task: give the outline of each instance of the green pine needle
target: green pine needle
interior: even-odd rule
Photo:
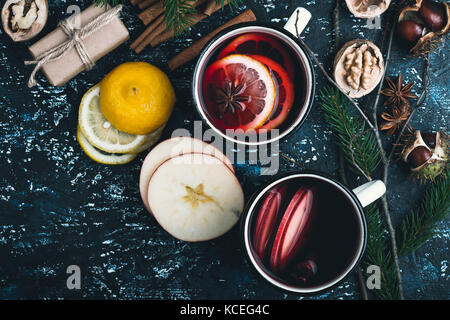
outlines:
[[[368,238],[363,263],[364,266],[375,265],[380,267],[381,279],[380,289],[374,290],[374,294],[380,299],[386,300],[399,299],[398,281],[395,268],[392,257],[388,249],[389,245],[388,235],[383,226],[379,210],[375,204],[371,204],[365,208],[365,213],[368,230]]]
[[[420,206],[417,211],[412,211],[405,218],[396,233],[397,237],[398,249],[399,255],[405,255],[415,251],[435,235],[435,225],[446,217],[450,210],[450,199],[449,195],[450,187],[450,172],[448,169],[444,175],[437,179],[427,192]]]
[[[196,11],[194,6],[195,0],[162,0],[165,8],[165,21],[168,28],[173,30],[176,35],[180,35],[185,31],[194,23],[193,18]]]
[[[195,23],[194,16],[197,11],[194,5],[199,0],[162,0],[165,10],[164,17],[165,15],[165,22],[169,30],[173,30],[176,37],[177,36],[183,34],[187,30]],[[95,5],[102,7],[108,5],[114,6],[121,3],[126,2],[123,0],[94,0]],[[238,8],[242,0],[228,0],[228,6],[233,10]],[[225,0],[215,0],[217,4],[221,5],[223,9],[225,5]]]
[[[350,112],[349,107],[349,103],[346,98],[338,89],[329,87],[321,91],[320,95],[322,102],[322,108],[325,112],[324,116],[326,120],[332,128],[337,138],[337,144],[342,150],[346,159],[358,173],[358,167],[364,172],[367,177],[370,177],[371,173],[377,168],[381,160],[380,154],[375,135],[372,131],[366,129],[365,122],[359,117]]]
[[[174,34],[177,36],[185,32],[194,24],[194,15],[197,11],[194,5],[197,0],[162,0],[165,8],[165,21],[168,28],[174,31]],[[229,7],[233,9],[238,7],[241,0],[230,0],[228,3]],[[225,5],[225,0],[215,0],[217,4],[221,5],[223,9]]]
[[[126,1],[122,0],[94,0],[95,5],[97,6],[104,7],[108,5],[108,4],[112,6],[110,7],[113,7],[119,4],[122,4]]]
[[[381,159],[376,139],[372,131],[366,130],[364,121],[360,116],[350,111],[349,104],[346,97],[336,88],[326,88],[320,92],[320,96],[324,113],[324,117],[332,129],[337,139],[336,143],[343,153],[347,161],[352,167],[357,174],[370,177],[377,168]],[[368,239],[365,254],[362,264],[366,267],[370,265],[375,265],[380,267],[381,277],[381,288],[373,291],[377,298],[386,300],[399,299],[400,295],[398,288],[398,282],[394,262],[391,254],[389,250],[389,236],[384,227],[382,221],[379,211],[376,204],[372,204],[365,208],[365,213],[368,231]],[[359,171],[354,164],[356,164],[363,172]]]

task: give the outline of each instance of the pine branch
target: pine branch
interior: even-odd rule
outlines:
[[[331,88],[326,88],[320,94],[325,118],[333,130],[337,138],[337,144],[344,155],[347,162],[354,167],[359,174],[370,178],[378,166],[381,160],[377,143],[375,136],[372,130],[367,130],[363,120],[355,114],[350,111],[349,104],[345,96],[340,93],[337,89]],[[397,275],[394,260],[390,251],[389,236],[382,223],[380,213],[376,205],[372,204],[365,208],[365,213],[368,229],[368,239],[364,259],[362,263],[365,267],[372,265],[380,266],[381,278],[381,288],[373,293],[380,299],[400,299],[400,294]]]
[[[397,232],[397,236],[399,255],[405,255],[415,251],[435,235],[434,229],[436,224],[444,219],[448,214],[450,210],[450,199],[449,195],[450,187],[450,172],[448,169],[443,177],[439,178],[426,193],[421,205],[417,211],[411,211],[409,215],[405,217]]]
[[[322,102],[322,108],[325,112],[324,117],[332,128],[337,138],[337,144],[342,150],[346,159],[356,171],[364,176],[371,181],[371,174],[378,166],[381,160],[376,140],[373,131],[366,129],[364,121],[350,112],[348,103],[346,97],[340,93],[337,89],[329,87],[321,91],[320,95]]]
[[[194,15],[196,14],[195,3],[199,0],[162,0],[165,10],[165,21],[168,29],[174,30],[176,36],[181,34],[194,24]],[[229,0],[228,4],[231,9],[237,8],[242,0]],[[225,0],[214,0],[217,4],[222,6],[222,9],[226,5]]]
[[[381,285],[380,289],[374,291],[375,295],[380,299],[388,300],[399,299],[398,281],[396,274],[395,266],[393,262],[392,256],[389,250],[389,242],[388,235],[383,226],[379,210],[375,204],[372,204],[365,208],[365,213],[368,229],[368,239],[363,264],[366,267],[373,265],[379,266],[381,274]]]
[[[108,5],[108,3],[112,7],[116,6],[116,5],[125,3],[125,1],[123,0],[94,0],[94,4],[97,6],[104,7]]]
[[[193,23],[194,16],[196,11],[194,4],[197,0],[162,0],[165,8],[165,21],[168,28],[174,30],[175,35],[179,35],[189,28]]]

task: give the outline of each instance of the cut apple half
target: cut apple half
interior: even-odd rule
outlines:
[[[311,221],[315,214],[317,199],[315,190],[311,188],[300,187],[291,200],[282,218],[275,237],[270,258],[270,268],[276,273],[284,271],[294,257],[298,254],[300,250],[304,249],[309,237],[309,232],[311,228]]]
[[[233,166],[230,160],[218,149],[212,145],[195,138],[187,137],[174,137],[160,143],[151,150],[146,157],[141,167],[139,185],[141,198],[147,210],[151,212],[148,203],[147,194],[148,196],[148,185],[153,174],[160,165],[169,159],[183,154],[194,153],[200,153],[212,155],[226,164],[228,168],[234,172]]]
[[[148,201],[150,209],[159,224],[170,234],[178,239],[191,242],[204,241],[216,238],[224,234],[234,226],[239,219],[244,207],[244,195],[241,187],[233,172],[220,160],[212,155],[198,154],[185,154],[170,159],[159,166],[152,176],[148,186]]]

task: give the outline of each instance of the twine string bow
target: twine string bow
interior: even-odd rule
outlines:
[[[36,65],[30,76],[28,83],[29,88],[36,85],[35,75],[46,63],[50,63],[60,59],[66,55],[74,46],[84,66],[85,70],[91,70],[95,65],[94,61],[91,58],[83,42],[83,40],[98,30],[112,21],[119,13],[122,9],[122,5],[119,5],[106,11],[91,21],[83,27],[79,29],[75,27],[70,18],[61,21],[58,25],[68,37],[66,41],[55,47],[45,52],[36,58],[36,60],[29,61],[25,61],[25,65]]]

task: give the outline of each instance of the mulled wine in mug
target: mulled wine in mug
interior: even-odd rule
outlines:
[[[294,34],[303,30],[310,18],[309,12],[302,8],[298,8],[283,30],[272,24],[246,23],[233,26],[221,32],[207,44],[200,56],[194,72],[193,93],[197,108],[202,117],[218,134],[231,141],[248,145],[259,145],[276,141],[288,135],[301,126],[310,110],[313,101],[315,84],[312,63]]]
[[[330,288],[342,281],[355,267],[363,255],[367,239],[367,228],[363,208],[383,195],[386,187],[382,181],[372,181],[352,190],[332,178],[321,173],[305,172],[292,172],[278,176],[254,195],[248,204],[243,216],[241,231],[248,260],[260,276],[275,286],[288,291],[305,294],[316,293]]]

